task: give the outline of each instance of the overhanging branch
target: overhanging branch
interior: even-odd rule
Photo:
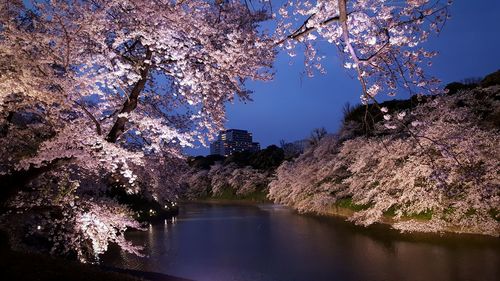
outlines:
[[[96,119],[92,113],[88,111],[86,107],[82,104],[76,101],[75,100],[75,104],[82,108],[82,109],[85,113],[93,122],[96,126],[96,131],[98,135],[102,135],[102,130],[100,122]]]
[[[308,17],[300,27],[291,34],[274,44],[279,45],[281,44],[287,40],[291,39],[295,40],[299,40],[304,36],[315,30],[318,27],[312,26],[307,26],[308,22],[317,14],[312,14],[312,15]],[[331,17],[321,22],[320,25],[321,26],[327,25],[333,22],[335,22],[339,21],[339,15],[333,17]]]

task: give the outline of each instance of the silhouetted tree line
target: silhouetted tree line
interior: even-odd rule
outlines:
[[[417,95],[413,95],[410,99],[400,100],[393,100],[377,103],[360,104],[353,106],[348,103],[346,103],[343,109],[344,116],[342,122],[344,127],[349,127],[350,133],[351,131],[350,137],[365,135],[370,136],[375,134],[374,125],[383,120],[384,113],[379,108],[387,108],[388,112],[393,112],[413,109],[418,105],[423,104],[437,97],[432,95],[427,96]],[[445,88],[446,95],[453,95],[463,90],[470,90],[479,87],[485,88],[495,85],[500,85],[500,70],[487,75],[483,78],[472,77],[464,79],[459,82],[453,82],[446,85]],[[456,105],[460,108],[460,103]]]
[[[284,150],[275,145],[271,145],[266,148],[256,152],[245,151],[241,152],[237,152],[227,157],[219,155],[197,156],[188,158],[188,163],[190,167],[207,170],[218,161],[225,166],[233,163],[240,167],[252,166],[252,168],[267,171],[275,170],[284,160]]]

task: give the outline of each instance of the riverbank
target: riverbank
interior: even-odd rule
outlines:
[[[377,224],[384,225],[399,233],[418,233],[442,236],[443,234],[457,236],[462,236],[466,235],[471,236],[484,236],[484,233],[470,230],[464,228],[452,227],[448,226],[438,231],[431,229],[428,231],[402,231],[394,227],[394,224],[409,221],[425,224],[432,218],[428,213],[404,217],[395,221],[393,212],[385,212],[383,216],[375,223]],[[356,212],[365,209],[367,206],[357,205],[350,201],[340,200],[337,204],[333,204],[329,207],[318,211],[299,211],[293,207],[287,206],[286,207],[300,214],[316,216],[328,218],[328,217],[332,217],[340,219],[345,222],[362,228],[366,228],[371,226],[360,226],[349,220]],[[201,199],[180,201],[180,203],[206,204],[227,205],[247,205],[245,206],[260,204],[274,204],[271,200],[257,201],[241,199],[226,199],[208,198],[206,199]],[[486,235],[488,236],[497,237],[494,235]]]
[[[276,169],[273,179],[269,184],[269,198],[278,203],[289,206],[303,213],[334,214],[345,216],[357,224],[365,226],[375,223],[389,223],[395,228],[404,232],[454,232],[500,236],[500,210],[498,206],[499,191],[498,184],[500,130],[500,85],[458,91],[452,94],[415,99],[387,101],[380,104],[380,108],[359,106],[346,113],[343,126],[338,134],[326,136],[315,145],[292,161],[286,161]],[[367,111],[378,118],[373,121],[370,133],[364,132],[363,121]],[[353,206],[354,212],[347,213],[335,206],[339,203]]]
[[[108,267],[103,267],[98,265],[84,264],[77,262],[53,257],[41,254],[20,252],[10,249],[5,235],[0,234],[0,271],[2,280],[30,281],[34,280],[41,281],[82,281],[95,280],[118,281],[193,281],[190,280],[153,272],[131,270]]]
[[[436,231],[434,228],[430,228],[426,232],[424,227],[417,230],[413,231],[408,230],[402,231],[395,227],[395,224],[407,222],[418,223],[423,225],[429,222],[430,218],[426,218],[427,214],[417,216],[405,217],[399,220],[395,220],[390,214],[384,214],[376,223],[385,225],[390,227],[395,230],[398,230],[402,233],[408,232],[415,233],[432,233],[440,235],[444,234],[463,235],[478,235],[482,236],[485,235],[484,233],[479,231],[475,231],[474,229],[460,228],[456,226],[445,226]],[[339,206],[334,204],[328,208],[326,208],[323,210],[315,212],[303,212],[306,214],[311,214],[320,216],[335,217],[340,218],[350,223],[354,224],[354,222],[350,222],[350,218],[359,210]],[[486,236],[498,237],[498,235],[488,235]]]
[[[260,200],[248,199],[233,199],[223,198],[225,199],[219,198],[199,198],[201,199],[186,200],[182,200],[178,202],[181,203],[198,203],[205,204],[203,203],[212,204],[228,204],[235,205],[233,204],[242,205],[253,205],[257,204],[268,203],[272,204],[273,202],[269,200],[265,199]]]
[[[267,190],[257,191],[242,195],[235,194],[231,189],[227,188],[222,190],[222,192],[214,196],[209,196],[197,197],[193,199],[189,199],[181,200],[178,202],[201,203],[239,203],[244,204],[267,203],[274,203],[267,198]]]
[[[190,280],[153,272],[149,272],[114,268],[104,268],[99,266],[79,263],[50,257],[45,255],[19,252],[8,250],[0,253],[0,271],[3,280],[11,280],[22,281],[27,280],[47,281],[62,280],[66,281],[70,280],[79,281],[98,280],[119,281],[190,281]]]
[[[103,257],[103,263],[110,266],[160,272],[201,281],[226,280],[259,281],[327,281],[331,280],[354,281],[358,280],[389,281],[425,281],[429,280],[452,281],[496,281],[500,251],[500,240],[494,237],[427,233],[401,233],[385,225],[376,223],[367,227],[356,226],[339,217],[299,215],[293,209],[271,204],[252,204],[226,201],[211,203],[181,203],[179,215],[175,221],[154,225],[147,231],[130,233],[129,237],[136,244],[144,245],[144,252],[149,258],[140,258],[117,251],[111,251]]]

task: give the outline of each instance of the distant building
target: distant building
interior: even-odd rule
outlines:
[[[245,151],[255,152],[260,150],[260,144],[257,142],[253,142],[252,138],[252,134],[245,130],[233,129],[228,129],[219,133],[217,140],[210,144],[210,153],[213,155],[217,155],[228,156],[236,152],[240,152]]]

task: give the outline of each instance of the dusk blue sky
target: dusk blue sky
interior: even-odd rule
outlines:
[[[278,144],[281,139],[291,141],[306,138],[314,128],[325,127],[329,133],[335,133],[339,128],[342,116],[342,109],[345,103],[359,104],[360,86],[358,81],[342,68],[334,48],[322,48],[322,52],[329,58],[324,62],[328,73],[324,75],[319,74],[309,79],[304,73],[303,58],[298,56],[293,59],[283,52],[279,54],[275,63],[275,79],[270,82],[248,82],[247,87],[253,91],[252,102],[244,103],[237,101],[232,104],[227,104],[227,119],[226,128],[244,129],[253,133],[254,141],[260,142],[262,148],[272,144]],[[429,73],[443,80],[443,85],[471,77],[480,77],[500,69],[500,0],[457,0],[450,7],[451,18],[447,23],[443,31],[438,35],[432,36],[426,46],[440,53],[434,58],[432,67],[428,68]],[[188,149],[187,153],[191,155],[207,155],[210,149],[203,147]],[[406,94],[401,94],[395,98],[407,98]]]

